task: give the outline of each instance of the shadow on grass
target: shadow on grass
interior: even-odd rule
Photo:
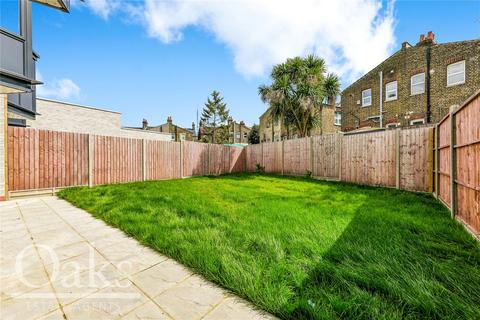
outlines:
[[[309,273],[308,277],[295,290],[295,298],[283,309],[288,311],[280,317],[291,319],[479,319],[480,311],[480,245],[463,228],[458,222],[451,220],[446,209],[427,195],[416,194],[427,205],[435,207],[436,215],[421,211],[421,206],[417,209],[397,217],[395,207],[379,221],[378,216],[371,212],[371,206],[359,210],[342,234],[322,257],[317,265]],[[390,190],[398,193],[400,199],[405,192]]]
[[[396,319],[413,318],[436,319],[444,318],[475,319],[480,313],[480,247],[458,223],[450,218],[447,210],[430,195],[369,186],[266,174],[232,174],[173,181],[152,181],[113,186],[65,190],[60,194],[71,202],[93,213],[135,237],[140,241],[182,262],[212,280],[282,318],[297,319]],[[227,208],[232,205],[247,211],[235,221]],[[202,185],[203,181],[216,179],[225,183]],[[321,209],[318,215],[312,215],[313,208]],[[302,182],[298,184],[283,181]]]

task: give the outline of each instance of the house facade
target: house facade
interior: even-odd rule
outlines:
[[[193,141],[197,140],[196,137],[195,123],[192,122],[192,129],[184,128],[174,124],[171,116],[168,116],[166,123],[160,125],[154,126],[149,126],[147,121],[145,118],[142,124],[142,129],[148,131],[164,133],[170,135],[172,141]]]
[[[286,127],[279,119],[273,120],[271,116],[271,110],[269,107],[259,118],[259,128],[260,142],[272,142],[295,138],[298,136],[294,127]],[[311,135],[331,134],[332,133],[339,132],[341,129],[342,109],[340,104],[333,105],[329,104],[323,104],[319,124],[312,130]]]
[[[0,131],[0,200],[4,200],[7,194],[6,185],[6,176],[7,168],[6,164],[7,154],[7,132],[8,124],[12,121],[20,125],[24,120],[11,120],[10,114],[22,115],[34,119],[36,115],[36,108],[35,85],[42,84],[35,79],[35,63],[39,56],[32,50],[32,5],[30,0],[0,1],[2,19],[0,19]],[[70,5],[70,0],[36,0],[35,2],[68,12]]]
[[[418,43],[414,47],[405,41],[401,49],[344,90],[341,97],[342,105],[342,131],[347,131],[363,128],[390,127],[418,125],[437,122],[449,111],[451,107],[459,105],[480,88],[480,40],[463,41],[437,44],[433,33],[429,32],[427,36],[421,35]]]
[[[251,128],[246,126],[244,122],[244,121],[237,122],[231,118],[230,117],[228,121],[229,133],[229,142],[231,143],[235,143],[244,144],[248,143],[248,136],[251,130]]]

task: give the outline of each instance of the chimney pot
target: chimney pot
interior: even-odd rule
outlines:
[[[173,117],[169,116],[167,118],[167,123],[172,123],[172,118]]]
[[[425,36],[426,35],[422,34],[420,36],[420,42],[424,41],[425,40]]]
[[[432,31],[429,31],[427,35],[427,39],[434,41],[435,36]]]
[[[144,118],[142,121],[142,127],[145,131],[148,127],[148,123],[147,119]]]

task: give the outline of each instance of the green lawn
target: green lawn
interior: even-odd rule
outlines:
[[[455,221],[450,219],[449,212],[431,196],[388,189],[296,178],[241,174],[165,181],[156,181],[107,186],[74,188],[61,191],[60,196],[131,235],[143,243],[185,264],[204,276],[281,318],[296,319],[394,319],[413,318],[436,319],[480,319],[480,245]]]

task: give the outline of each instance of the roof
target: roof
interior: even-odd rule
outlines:
[[[355,85],[355,84],[363,79],[379,66],[391,58],[397,55],[403,51],[401,50],[411,50],[419,47],[416,44],[415,46],[405,47],[406,48],[401,48],[391,55],[378,64],[362,76],[352,83],[342,91],[342,94],[351,87]],[[474,40],[469,40],[457,41],[441,43],[436,43],[429,46],[441,46],[454,44],[463,43],[480,42],[480,39],[472,39]]]
[[[67,105],[94,110],[105,112],[113,113],[117,114],[121,114],[121,112],[114,111],[95,107],[77,104],[63,101],[50,99],[38,97],[35,99],[38,100],[44,101],[57,103]]]

